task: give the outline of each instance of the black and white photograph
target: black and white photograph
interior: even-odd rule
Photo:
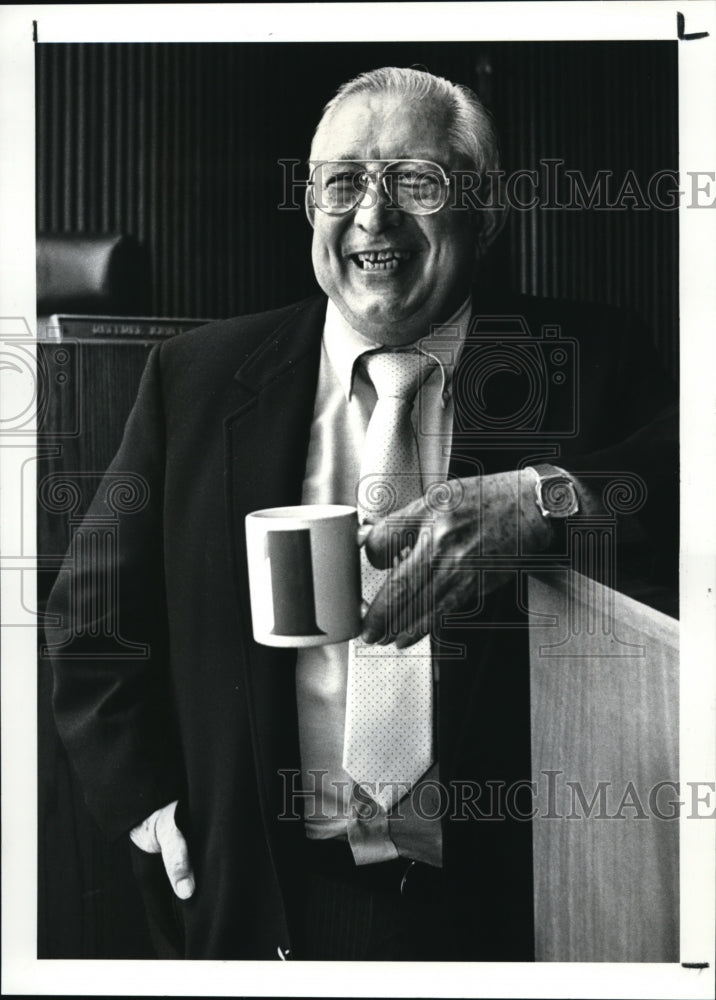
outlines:
[[[713,405],[713,281],[702,276],[714,249],[714,73],[702,77],[701,138],[685,95],[704,52],[713,56],[714,7],[696,4],[442,4],[415,4],[208,5],[204,27],[199,5],[125,5],[131,31],[95,8],[67,7],[75,34],[45,8],[21,8],[33,50],[24,58],[25,104],[3,101],[2,129],[22,118],[33,139],[25,187],[10,197],[35,216],[7,228],[29,270],[23,299],[2,264],[3,482],[17,486],[3,530],[3,773],[4,791],[4,956],[8,962],[14,909],[31,952],[2,985],[7,992],[326,995],[370,994],[503,996],[708,996],[713,982],[713,627]],[[23,863],[10,863],[20,816],[25,817]]]

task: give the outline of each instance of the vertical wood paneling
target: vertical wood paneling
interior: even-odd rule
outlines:
[[[38,217],[40,232],[132,232],[146,247],[150,264],[150,310],[156,314],[226,315],[272,307],[313,292],[309,232],[302,210],[277,212],[282,196],[280,158],[305,158],[319,110],[337,84],[360,70],[384,64],[419,65],[475,87],[491,106],[501,132],[506,170],[540,169],[540,160],[556,158],[591,181],[599,169],[613,170],[616,190],[629,169],[645,188],[654,171],[677,168],[676,46],[669,43],[476,43],[335,45],[304,45],[37,45]],[[678,213],[665,211],[538,210],[512,211],[502,252],[514,288],[532,294],[600,300],[634,308],[648,322],[665,363],[675,366],[678,313]],[[564,199],[568,188],[563,178],[557,194]]]
[[[630,170],[646,197],[650,178],[659,170],[677,169],[677,125],[676,46],[669,43],[593,44],[579,46],[553,43],[536,46],[488,46],[494,66],[494,113],[503,130],[503,145],[507,170],[539,169],[540,161],[551,157],[564,159],[564,168],[580,170],[589,184],[600,169],[612,171],[611,195],[615,196]],[[648,322],[663,360],[675,372],[677,361],[678,296],[678,213],[649,206],[647,210],[630,208],[606,210],[513,212],[510,221],[511,245],[535,259],[526,260],[511,254],[512,283],[527,293],[605,301],[634,309]],[[568,186],[563,182],[559,191],[562,201],[567,200]]]

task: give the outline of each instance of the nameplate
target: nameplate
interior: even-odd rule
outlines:
[[[163,340],[206,324],[211,320],[198,318],[128,317],[55,314],[49,320],[46,330],[47,340],[58,341],[69,339],[108,341],[123,341],[134,342]]]

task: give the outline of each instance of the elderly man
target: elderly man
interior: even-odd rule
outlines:
[[[497,213],[468,196],[498,163],[492,122],[473,92],[420,70],[387,68],[367,73],[343,86],[327,107],[314,137],[306,205],[313,232],[313,265],[324,295],[271,313],[218,322],[162,344],[151,356],[123,441],[87,519],[96,525],[122,478],[142,483],[137,503],[118,507],[118,547],[106,549],[100,569],[119,595],[97,600],[97,558],[77,544],[55,589],[51,607],[66,623],[53,634],[57,723],[85,788],[88,806],[110,836],[130,835],[160,954],[193,958],[528,959],[533,955],[530,799],[519,796],[531,774],[527,644],[519,568],[567,554],[565,520],[599,514],[602,477],[625,468],[649,483],[636,538],[661,530],[674,475],[658,415],[666,399],[665,384],[642,341],[614,310],[502,297],[476,280],[476,266],[498,228]],[[248,511],[272,506],[316,502],[357,504],[367,522],[363,584],[372,598],[359,640],[298,651],[265,648],[252,641],[243,522]],[[514,399],[514,360],[523,357],[544,375],[533,415],[524,417]],[[380,462],[397,483],[392,511],[361,497],[361,485]],[[366,711],[380,726],[387,763],[359,739]],[[367,708],[360,664],[369,660],[380,674],[378,707]],[[381,775],[399,755],[404,779],[381,795]],[[398,397],[392,419],[374,420],[385,400]],[[544,338],[552,336],[562,352],[545,361]]]

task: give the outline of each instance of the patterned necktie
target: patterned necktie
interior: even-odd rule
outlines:
[[[394,646],[367,645],[359,638],[350,642],[343,766],[356,783],[362,784],[379,805],[388,811],[428,769],[433,759],[433,687],[430,636],[403,651]],[[359,515],[384,515],[397,511],[423,494],[417,443],[410,415],[419,386],[428,374],[433,360],[415,352],[365,354],[363,361],[378,397],[366,434],[360,480],[357,492]],[[363,598],[370,603],[386,580],[386,572],[373,568],[362,550],[361,562]]]

